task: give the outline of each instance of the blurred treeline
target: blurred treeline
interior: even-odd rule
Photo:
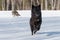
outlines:
[[[30,10],[31,9],[32,1],[32,0],[0,0],[0,10],[13,10],[14,8],[15,5],[16,7],[15,8],[18,10]],[[37,0],[40,4],[41,5],[41,9],[44,10],[60,10],[60,0]],[[36,0],[33,0],[34,1]]]

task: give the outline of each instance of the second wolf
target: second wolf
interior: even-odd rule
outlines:
[[[32,5],[31,16],[30,20],[30,24],[32,35],[34,34],[40,29],[42,21],[41,12],[41,5],[37,5],[37,6]]]

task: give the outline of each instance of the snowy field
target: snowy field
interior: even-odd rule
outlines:
[[[50,10],[49,11],[47,10],[43,10],[42,13],[42,17],[60,17],[60,11],[58,10],[54,11]],[[0,18],[9,18],[14,17],[12,15],[12,11],[0,11]],[[19,17],[30,17],[31,15],[31,11],[29,10],[21,10],[17,12],[22,16]]]
[[[41,29],[35,35],[32,36],[31,34],[31,31],[30,31],[29,20],[30,20],[30,14],[27,13],[31,13],[30,11],[26,12],[25,11],[24,12],[22,11],[22,12],[20,12],[18,11],[19,13],[21,13],[21,16],[20,17],[12,17],[12,14],[10,14],[11,12],[9,12],[7,11],[7,12],[4,11],[4,12],[3,11],[2,12],[0,11],[0,14],[1,16],[0,16],[0,40],[60,40],[60,16],[59,16],[59,11],[56,12],[56,11],[51,11],[51,12],[50,11],[47,11],[47,14],[46,11],[44,11],[42,12],[42,25],[41,25]],[[5,13],[4,15],[3,13]],[[9,14],[10,16],[8,16]],[[10,13],[8,14],[8,13]],[[55,14],[53,15],[53,14]],[[25,13],[25,14],[24,14]],[[45,13],[45,14],[44,13]],[[49,13],[50,13],[50,14]],[[49,15],[49,16],[48,15]]]

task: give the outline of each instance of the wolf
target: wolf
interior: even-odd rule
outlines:
[[[32,5],[31,13],[30,24],[31,31],[32,35],[35,34],[38,30],[39,32],[42,22],[41,9],[41,5],[37,5],[37,6]]]
[[[12,10],[12,15],[15,16],[20,16],[20,15],[15,9],[13,12]]]

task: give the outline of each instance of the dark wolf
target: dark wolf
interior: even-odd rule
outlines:
[[[37,6],[32,5],[31,13],[30,24],[32,36],[34,34],[38,31],[39,31],[41,26],[42,22],[41,9],[41,5],[37,5]]]

